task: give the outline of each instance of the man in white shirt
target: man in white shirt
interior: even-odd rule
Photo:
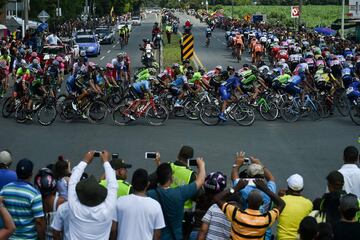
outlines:
[[[70,240],[69,231],[69,220],[68,222],[69,205],[67,201],[59,206],[54,217],[51,227],[54,231],[54,234],[53,239],[56,240]]]
[[[62,44],[62,42],[58,36],[55,34],[54,33],[50,34],[50,35],[46,37],[46,40],[47,44],[51,45],[55,45]]]
[[[146,191],[149,185],[148,172],[143,169],[137,169],[134,173],[132,179],[132,183],[134,193],[129,195],[118,198],[116,206],[116,211],[117,215],[113,220],[117,222],[117,240],[132,240],[136,239],[147,240],[160,240],[161,229],[165,227],[164,219],[160,204],[155,200],[146,196]],[[115,235],[114,237],[111,239],[115,239]]]
[[[95,151],[91,151],[86,153],[82,161],[73,169],[69,184],[68,194],[69,212],[69,235],[71,240],[91,240],[95,239],[100,240],[108,240],[110,235],[110,231],[112,227],[112,217],[115,213],[116,209],[116,198],[118,185],[116,179],[115,172],[112,168],[109,162],[110,156],[110,152],[104,151],[99,154],[104,166],[107,183],[107,188],[100,185],[94,176],[91,176],[87,179],[79,181],[86,167],[93,161]]]
[[[343,157],[344,165],[338,170],[344,177],[344,189],[347,193],[351,193],[355,194],[359,199],[360,197],[360,170],[357,164],[358,164],[359,157],[359,153],[357,148],[353,146],[349,146],[345,148]]]

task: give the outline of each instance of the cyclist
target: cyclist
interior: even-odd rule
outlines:
[[[114,71],[116,74],[116,81],[118,82],[122,82],[125,86],[128,82],[128,78],[126,65],[124,59],[124,53],[121,53],[117,55],[117,57],[112,60],[111,65],[112,63],[114,67]],[[120,85],[119,83],[118,85]]]
[[[126,30],[125,26],[122,26],[119,31],[119,41],[121,48],[125,45],[126,41]]]
[[[223,101],[221,112],[219,116],[220,119],[227,122],[227,118],[225,112],[228,102],[232,100],[232,96],[234,91],[238,91],[239,93],[244,94],[243,93],[240,87],[241,85],[240,76],[238,72],[235,75],[229,78],[224,82],[221,85],[219,91],[220,96]],[[229,73],[224,74],[225,71],[224,70],[221,75],[225,75]]]
[[[52,61],[51,65],[49,65],[46,71],[46,76],[44,80],[44,82],[45,84],[50,86],[52,96],[55,97],[55,93],[53,91],[54,88],[57,88],[58,84],[61,80],[60,79],[60,74],[59,67],[60,63],[56,60],[55,60],[53,61]]]
[[[190,60],[189,59],[185,59],[182,61],[182,65],[180,66],[180,70],[182,74],[185,74],[189,68],[190,66],[191,68],[190,64]]]
[[[106,66],[106,70],[104,74],[104,77],[108,85],[111,86],[120,87],[117,84],[116,80],[114,79],[116,79],[116,75],[114,71],[114,67],[111,63],[107,63]]]
[[[346,91],[346,93],[351,102],[356,101],[359,99],[360,99],[360,83],[358,79],[354,80],[349,86]]]
[[[210,39],[212,35],[212,31],[210,27],[208,26],[206,29],[205,35],[206,39],[206,46],[208,46],[210,42]]]
[[[261,57],[264,51],[264,46],[258,41],[253,45],[252,52],[252,63],[255,63],[256,64],[260,62],[261,61]]]
[[[1,51],[0,61],[5,61],[6,65],[5,72],[5,77],[3,81],[2,79],[2,92],[0,94],[0,98],[4,98],[3,97],[7,91],[7,90],[9,86],[9,72],[11,60],[11,58],[8,53],[8,50],[6,48],[2,48]]]
[[[138,82],[132,84],[130,88],[130,93],[132,97],[136,100],[143,99],[146,97],[146,93],[147,94],[149,98],[153,98],[153,96],[151,92],[151,82],[149,81],[154,81],[155,78],[152,77],[147,80],[145,80]],[[131,109],[132,114],[131,112],[127,117],[128,117],[132,120],[135,120],[135,118],[132,113],[136,111],[141,102],[139,101],[137,101]]]
[[[188,78],[186,77],[190,75],[192,78],[193,72],[191,71],[189,71],[185,74],[187,75],[180,74],[170,85],[170,91],[171,91],[173,95],[178,97],[174,106],[177,107],[181,107],[182,99],[184,95],[184,91],[182,91],[190,88],[190,87],[188,83]]]
[[[156,69],[154,68],[149,68],[145,69],[138,74],[137,73],[136,80],[137,78],[136,82],[138,82],[149,79],[151,76],[155,76],[156,74]]]
[[[240,33],[237,33],[233,42],[234,45],[233,45],[235,53],[235,57],[236,55],[240,61],[241,60],[242,52],[243,47],[244,49],[244,45],[242,37]]]
[[[125,30],[125,43],[127,46],[128,42],[130,35],[130,30],[128,26],[128,24],[125,24],[124,28]]]
[[[158,22],[155,22],[152,30],[152,39],[154,42],[156,35],[157,37],[157,34],[161,32],[161,28],[160,30]]]

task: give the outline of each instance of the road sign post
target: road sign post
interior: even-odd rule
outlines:
[[[183,61],[187,59],[191,59],[193,57],[194,51],[194,38],[192,34],[184,34],[181,39],[181,60]]]

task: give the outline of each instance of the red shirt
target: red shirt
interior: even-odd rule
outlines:
[[[185,27],[191,27],[191,22],[190,21],[186,21],[185,23]]]

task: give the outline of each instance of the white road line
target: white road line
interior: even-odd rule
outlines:
[[[100,58],[101,61],[106,57],[104,56]]]
[[[116,45],[111,46],[114,48],[115,48]]]
[[[111,51],[112,50],[108,50],[107,53],[110,53]]]

